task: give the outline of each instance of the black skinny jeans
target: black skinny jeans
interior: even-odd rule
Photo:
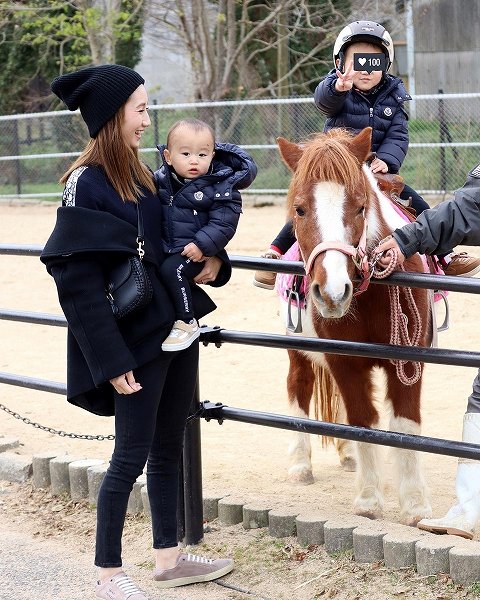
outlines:
[[[108,470],[101,486],[98,499],[95,566],[106,568],[122,566],[121,551],[121,541],[128,501],[134,483],[147,463],[147,486],[152,518],[153,549],[177,547],[177,511],[180,463],[186,422],[196,386],[198,365],[198,340],[182,352],[166,353],[134,371],[135,378],[142,386],[142,390],[130,395],[115,394],[115,446]]]

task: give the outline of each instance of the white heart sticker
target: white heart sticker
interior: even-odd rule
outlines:
[[[358,59],[359,64],[362,66],[366,63],[366,58],[364,57]]]

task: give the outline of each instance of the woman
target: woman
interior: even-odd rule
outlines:
[[[184,351],[163,353],[161,347],[174,322],[173,308],[158,276],[158,270],[164,258],[160,236],[161,213],[151,171],[139,160],[138,152],[142,134],[150,124],[144,79],[134,71],[121,65],[104,65],[88,68],[55,78],[51,89],[72,110],[79,108],[92,138],[82,153],[60,180],[65,186],[62,205],[58,210],[56,225],[40,256],[56,283],[60,302],[68,323],[67,400],[99,415],[115,415],[115,448],[98,497],[95,565],[100,568],[96,591],[97,597],[112,600],[148,600],[122,569],[121,540],[128,499],[134,483],[147,463],[147,485],[152,515],[153,546],[155,555],[154,578],[162,588],[215,579],[233,570],[233,560],[211,560],[179,553],[177,545],[177,506],[179,467],[185,426],[196,383],[198,360],[198,340]],[[105,279],[119,259],[137,251],[137,203],[143,217],[145,236],[145,255],[143,261],[153,287],[153,298],[143,307],[116,321],[105,292]],[[223,286],[230,278],[231,270],[226,253],[207,261],[195,280]],[[195,312],[201,318],[216,307],[205,292],[194,284],[192,291]]]

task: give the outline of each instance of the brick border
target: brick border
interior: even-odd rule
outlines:
[[[388,568],[397,569],[414,566],[420,575],[449,574],[455,584],[468,585],[480,581],[480,542],[466,540],[457,536],[439,536],[397,523],[379,523],[360,516],[318,511],[307,514],[291,509],[273,510],[261,501],[248,503],[237,497],[215,495],[203,498],[203,513],[205,522],[217,521],[221,526],[226,527],[242,523],[245,529],[267,528],[270,536],[276,538],[296,536],[300,545],[324,545],[326,552],[332,555],[340,552],[353,551],[354,559],[360,563],[371,563],[383,560]],[[76,501],[87,497],[91,504],[95,504],[100,486],[108,465],[100,460],[90,460],[54,452],[35,455],[31,458],[3,450],[0,454],[0,480],[23,483],[30,479],[35,487],[44,488],[50,487],[55,494],[66,492]],[[127,510],[131,514],[143,513],[150,518],[145,474],[138,478],[131,493]],[[18,440],[0,438],[0,448],[12,449],[18,446]]]

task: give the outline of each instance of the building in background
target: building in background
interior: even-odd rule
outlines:
[[[147,12],[143,37],[142,57],[136,68],[145,79],[150,102],[155,101],[160,104],[189,102],[193,102],[193,92],[191,66],[187,55],[179,46],[178,40],[176,40],[173,33],[163,30],[159,36],[156,18]]]
[[[480,63],[478,59],[480,48],[480,0],[395,0],[377,0],[370,5],[362,0],[355,11],[355,0],[352,0],[352,19],[370,18],[383,24],[391,32],[395,46],[395,58],[391,72],[404,80],[408,90],[414,95],[435,94],[441,89],[444,93],[480,92]],[[163,27],[160,35],[158,22],[149,14],[146,19],[141,62],[136,66],[146,79],[150,98],[160,103],[190,102],[194,101],[191,67],[188,56],[172,33],[165,32]]]
[[[417,0],[413,0],[413,11],[415,78],[415,94],[429,94],[438,93],[440,89],[445,93],[457,93],[480,92],[480,63],[479,59],[480,43],[480,0]]]

